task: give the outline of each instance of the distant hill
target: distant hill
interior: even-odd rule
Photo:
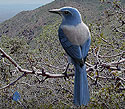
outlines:
[[[48,12],[49,9],[55,8],[59,8],[65,6],[72,6],[77,8],[81,13],[84,21],[86,21],[86,19],[90,22],[94,20],[103,9],[100,5],[99,2],[99,0],[55,0],[55,1],[46,5],[40,7],[34,10],[28,11],[23,11],[17,14],[17,15],[10,19],[0,24],[0,36],[5,35],[12,37],[15,36],[24,36],[30,38],[32,38],[38,35],[42,32],[42,27],[47,24],[55,22],[59,17]],[[56,17],[56,20],[55,19]]]
[[[14,16],[18,13],[25,10],[32,10],[42,5],[38,4],[5,4],[7,5],[3,4],[4,5],[0,4],[0,22],[2,22],[8,19],[9,19]]]

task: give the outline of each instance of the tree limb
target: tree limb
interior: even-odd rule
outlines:
[[[2,57],[7,58],[18,70],[19,71],[24,73],[15,80],[9,84],[5,86],[0,88],[0,90],[7,88],[13,85],[19,80],[23,77],[27,75],[28,74],[33,74],[37,76],[41,75],[45,77],[46,79],[44,81],[49,78],[62,78],[66,76],[63,74],[54,74],[47,72],[45,72],[43,68],[42,68],[41,72],[40,70],[33,70],[33,71],[21,68],[22,67],[15,62],[17,61],[15,61],[8,55],[0,48],[0,52],[2,53]],[[95,69],[94,67],[96,67],[89,64],[89,67],[86,71],[88,72],[96,70]],[[103,67],[110,68],[111,70],[111,68],[110,64],[102,64]],[[68,77],[72,76],[73,78],[74,74],[75,73],[69,73],[71,74],[68,73],[67,75]],[[87,74],[88,77],[92,80],[96,81],[96,79],[95,79],[89,75]],[[103,77],[99,76],[95,78],[99,78],[108,79],[107,78],[107,77]],[[125,61],[125,60],[120,60],[122,61],[117,62],[118,64]],[[115,62],[111,64],[116,64],[116,62]],[[122,81],[125,80],[121,78]],[[114,69],[112,70],[117,70],[115,69]],[[110,79],[112,78],[108,78],[109,79]]]
[[[0,48],[0,52],[2,53],[2,57],[6,58],[19,70],[17,71],[24,72],[24,74],[23,74],[16,79],[16,80],[5,86],[1,88],[0,89],[0,90],[10,87],[12,85],[13,85],[20,79],[28,74],[36,74],[37,76],[41,75],[47,78],[62,78],[66,76],[63,74],[52,74],[48,72],[45,72],[43,68],[42,67],[42,71],[37,70],[36,72],[34,71],[29,70],[21,68],[21,66],[20,66],[15,62],[17,61],[15,61],[8,55],[4,52],[5,51]],[[93,67],[91,67],[86,70],[88,71],[93,71]],[[74,73],[71,73],[66,75],[69,77],[70,76],[74,76]]]

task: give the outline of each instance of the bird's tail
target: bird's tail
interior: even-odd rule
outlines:
[[[87,78],[86,65],[84,64],[85,65],[81,68],[78,64],[74,64],[75,68],[75,75],[74,90],[74,101],[75,105],[78,105],[79,106],[83,104],[86,105],[88,104],[90,98],[89,95],[88,83]]]

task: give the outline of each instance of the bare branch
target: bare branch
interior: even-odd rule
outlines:
[[[45,65],[52,68],[57,69],[64,70],[64,68],[60,67],[57,66],[57,67],[50,64],[45,63],[44,65]]]
[[[105,79],[114,80],[118,80],[118,79],[124,82],[125,82],[125,79],[124,79],[120,77],[114,77],[116,78],[110,77],[98,76],[94,77],[96,78]]]
[[[45,72],[43,68],[42,67],[42,71],[36,70],[36,73],[33,69],[33,71],[21,68],[21,66],[20,66],[8,55],[0,48],[0,52],[2,53],[4,57],[8,59],[20,72],[24,72],[24,74],[23,74],[14,81],[7,85],[1,88],[0,89],[0,90],[10,87],[12,85],[13,85],[20,79],[28,74],[34,74],[38,76],[41,75],[45,77],[45,80],[44,81],[49,78],[62,78],[66,76],[63,74],[52,74],[48,72]],[[91,67],[86,70],[88,71],[93,71],[93,67]],[[67,74],[68,78],[70,76],[74,76],[74,73],[70,73],[72,74]],[[90,77],[89,75],[88,77]]]
[[[122,59],[122,60],[110,63],[112,65],[121,64],[119,63],[124,63],[125,61],[125,59]]]
[[[16,79],[16,80],[5,86],[1,88],[0,89],[1,90],[5,89],[13,85],[19,80],[26,75],[24,74],[26,73],[23,74]]]
[[[99,58],[109,58],[119,56],[123,54],[124,53],[125,53],[124,51],[120,53],[115,55],[107,56],[103,56],[99,55]]]
[[[47,72],[45,72],[43,68],[41,68],[42,70],[37,69],[32,71],[30,70],[24,69],[20,67],[22,66],[20,66],[8,55],[0,48],[0,52],[3,54],[4,58],[6,58],[21,72],[25,72],[20,76],[16,79],[16,80],[5,86],[1,88],[0,89],[1,90],[9,87],[13,85],[19,80],[23,77],[27,75],[28,74],[33,74],[37,76],[41,75],[45,77],[46,78],[42,81],[43,83],[46,79],[51,78],[63,78],[66,76],[63,74],[54,74]],[[111,64],[112,65],[119,64],[125,62],[125,60],[123,59],[117,62],[115,62],[108,64],[106,64],[104,63],[99,66],[102,66],[108,69],[116,70],[120,70],[117,68],[112,68]],[[88,72],[93,71],[95,70],[95,66],[88,63],[86,64],[90,67],[86,70]],[[71,73],[66,75],[69,77],[72,76],[73,78],[74,74],[75,73]],[[95,79],[89,75],[87,75],[91,80],[96,81],[96,79]],[[96,78],[101,78],[106,79],[108,78],[106,77],[103,77],[98,75]],[[97,53],[96,55],[95,53],[95,56],[100,54],[99,53],[100,48]],[[124,81],[125,80],[121,78],[120,80]],[[108,79],[112,79],[113,78],[109,78]],[[120,78],[119,76],[118,78]]]
[[[19,69],[20,72],[21,68],[9,55],[7,55],[0,47],[0,51],[3,55],[3,57],[6,57],[13,65]]]
[[[23,82],[23,81],[19,84],[24,84],[30,87],[35,87],[37,85],[32,85],[26,82]]]

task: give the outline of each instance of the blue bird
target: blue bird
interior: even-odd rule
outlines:
[[[58,14],[62,17],[62,22],[59,28],[58,33],[59,39],[62,46],[66,52],[68,56],[69,62],[69,63],[73,63],[75,68],[75,72],[74,89],[74,104],[78,106],[81,106],[82,104],[87,105],[90,99],[88,86],[87,75],[86,69],[86,65],[85,63],[88,52],[90,47],[91,39],[90,32],[87,26],[83,23],[80,12],[75,8],[71,7],[62,7],[64,8],[57,9],[53,9],[48,12],[50,12]]]

